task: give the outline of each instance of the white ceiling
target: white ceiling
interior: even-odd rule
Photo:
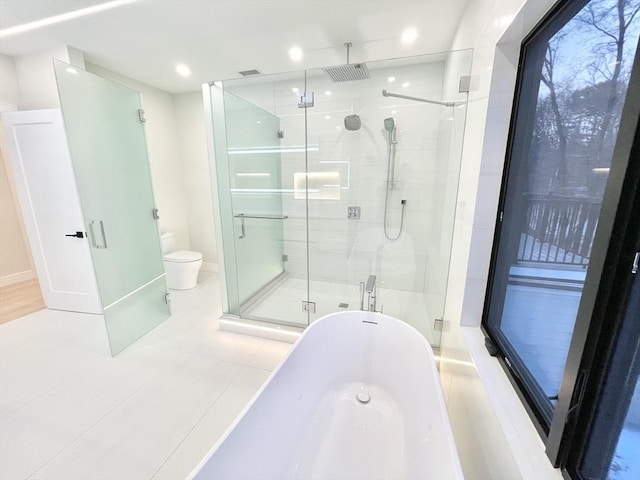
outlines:
[[[241,70],[257,69],[264,73],[274,73],[346,63],[344,42],[352,42],[351,62],[367,61],[438,52],[449,50],[461,16],[469,0],[128,0],[119,0],[116,7],[15,34],[2,34],[9,28],[100,4],[111,4],[105,0],[0,0],[0,53],[9,56],[25,55],[64,45],[72,46],[84,52],[85,60],[172,93],[200,90],[201,83],[238,77]],[[416,28],[419,36],[412,46],[403,46],[400,40],[401,33],[410,26]],[[289,59],[287,51],[294,43],[304,50],[304,58],[298,64]],[[192,76],[183,79],[175,71],[176,63],[184,63],[192,69]]]

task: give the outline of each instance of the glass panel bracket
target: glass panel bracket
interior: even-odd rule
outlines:
[[[299,95],[298,98],[298,108],[306,108],[313,107],[314,105],[314,93],[315,92],[311,91],[309,92],[305,92]]]
[[[316,313],[316,302],[302,301],[302,310],[310,313]]]

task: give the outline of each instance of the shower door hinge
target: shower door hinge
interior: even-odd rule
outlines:
[[[281,139],[284,138],[284,131],[282,130],[278,130],[277,133],[277,138]]]
[[[500,211],[499,218],[499,222],[502,222],[503,221],[504,211]]]
[[[313,107],[314,105],[314,92],[312,91],[308,91],[310,92],[305,92],[299,95],[298,98],[298,108],[306,108]]]
[[[632,274],[636,274],[638,271],[640,267],[640,251],[638,252],[636,252],[632,266],[632,271],[631,269]]]
[[[154,220],[158,220],[160,218],[159,215],[159,210],[157,208],[153,208],[155,209],[152,209],[152,215]]]
[[[302,301],[303,312],[304,311],[314,314],[316,313],[316,303],[314,302]]]
[[[443,330],[444,320],[442,319],[436,318],[434,321],[434,331],[437,331],[442,332]]]
[[[144,109],[138,109],[138,117],[140,122],[146,122],[145,113]]]

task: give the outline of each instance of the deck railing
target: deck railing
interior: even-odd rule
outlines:
[[[517,260],[521,261],[542,263],[579,265],[584,266],[588,265],[600,211],[601,201],[581,198],[563,198],[529,195],[527,201],[526,222],[521,237],[518,251]]]

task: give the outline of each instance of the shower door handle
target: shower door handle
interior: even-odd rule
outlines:
[[[235,218],[239,218],[262,219],[275,219],[279,220],[286,219],[289,217],[285,215],[250,215],[242,214],[243,213],[234,215]]]
[[[93,247],[97,249],[107,249],[107,243],[106,238],[103,221],[99,220],[100,221],[91,220],[89,223],[89,229],[90,235],[92,242]],[[95,228],[97,224],[99,227],[100,244],[97,240],[96,230]]]
[[[241,218],[241,235],[237,238],[241,239],[245,238],[245,219],[249,218],[250,219],[266,219],[283,220],[289,217],[285,215],[248,215],[240,213],[235,215],[234,214],[234,218]]]

